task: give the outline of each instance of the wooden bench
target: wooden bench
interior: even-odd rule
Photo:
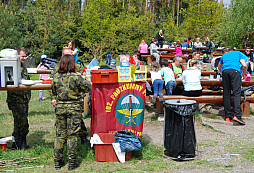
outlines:
[[[204,95],[197,97],[189,97],[181,95],[165,95],[163,98],[163,100],[176,99],[181,99],[194,100],[198,103],[207,103],[214,104],[223,103],[223,96],[221,95]],[[243,112],[242,113],[244,117],[249,117],[250,115],[250,103],[254,103],[254,97],[252,96],[248,96],[246,97],[246,101],[244,104],[244,97],[241,97],[241,107]],[[158,97],[155,105],[156,107],[156,112],[159,113],[163,113],[163,105],[158,101]],[[151,100],[153,96],[151,94],[150,98]],[[233,101],[233,97],[231,98],[232,100],[230,101]]]
[[[223,56],[223,54],[213,54],[213,57]]]
[[[153,60],[157,59],[153,56],[151,55],[141,55],[142,58],[146,58],[147,60],[147,64],[150,65],[151,65],[152,60]],[[175,55],[173,54],[169,55],[161,55],[160,58],[161,59],[165,58],[169,60],[170,61],[172,61],[174,59]],[[187,62],[187,57],[183,56],[182,55],[183,61],[183,63]]]

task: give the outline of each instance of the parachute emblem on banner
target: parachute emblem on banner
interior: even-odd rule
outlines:
[[[120,98],[117,104],[116,109],[116,117],[121,124],[131,126],[136,126],[140,124],[142,122],[144,114],[144,104],[142,99],[138,96],[134,94],[127,94]]]

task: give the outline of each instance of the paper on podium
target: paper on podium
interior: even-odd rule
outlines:
[[[35,73],[36,75],[37,71],[37,68],[27,68],[28,73]]]

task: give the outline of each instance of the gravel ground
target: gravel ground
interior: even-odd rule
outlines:
[[[209,118],[210,115],[218,114],[219,110],[217,109],[212,109],[210,105],[208,112],[206,108],[206,110],[200,112],[202,123],[196,121],[195,125],[195,129],[198,146],[197,157],[196,161],[182,162],[177,162],[170,160],[177,169],[173,169],[174,172],[235,172],[254,172],[254,126],[254,116],[247,117],[245,118],[246,126],[233,126],[233,122],[226,122],[222,117],[218,116],[213,118]],[[155,145],[162,146],[163,144],[163,137],[164,125],[163,121],[159,122],[155,113],[151,105],[150,104],[148,112],[146,111],[144,123],[143,137],[151,143]],[[162,117],[164,115],[159,115]],[[253,107],[253,104],[250,106]],[[167,172],[168,170],[164,170]]]

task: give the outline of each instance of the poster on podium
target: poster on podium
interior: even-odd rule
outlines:
[[[134,133],[138,136],[142,138],[143,123],[145,106],[146,86],[146,81],[136,81],[134,82],[128,82],[109,84],[93,84],[91,95],[92,103],[92,117],[90,130],[92,137],[94,133],[114,133],[121,130],[126,130],[130,131]]]

